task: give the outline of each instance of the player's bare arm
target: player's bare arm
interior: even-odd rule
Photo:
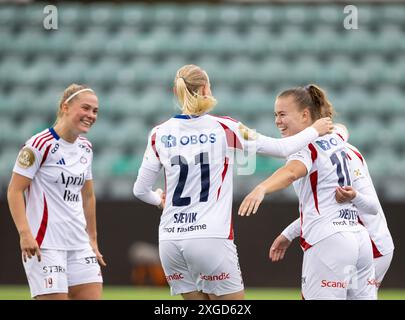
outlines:
[[[270,248],[269,253],[269,258],[273,261],[271,262],[276,262],[282,260],[284,257],[287,250],[291,243],[291,241],[287,239],[284,235],[280,234],[273,242]]]
[[[83,202],[83,206],[84,214],[86,219],[87,227],[86,229],[90,239],[90,244],[92,248],[96,255],[98,261],[102,266],[106,266],[103,256],[100,252],[98,248],[97,236],[96,221],[96,200],[94,191],[93,180],[87,180],[83,186],[82,190],[81,190]]]
[[[20,246],[22,253],[24,261],[25,263],[27,260],[27,256],[30,260],[36,254],[38,261],[41,261],[41,254],[40,249],[37,242],[33,236],[32,232],[29,226],[28,221],[26,217],[25,207],[24,192],[29,186],[31,182],[31,179],[15,173],[13,173],[11,179],[8,189],[7,197],[10,209],[12,216],[20,237]]]
[[[241,204],[239,209],[238,214],[242,216],[248,216],[252,213],[254,214],[257,212],[258,208],[263,200],[265,195],[285,188],[292,184],[296,180],[303,177],[307,174],[307,170],[305,166],[302,162],[296,160],[292,160],[284,166],[276,171],[273,175],[261,183],[248,195],[244,199]]]

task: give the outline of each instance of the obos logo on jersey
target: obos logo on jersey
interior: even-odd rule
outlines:
[[[316,141],[317,145],[325,151],[330,149],[331,147],[331,145],[336,146],[337,146],[337,142],[336,139],[332,138],[329,141],[325,140],[320,140]]]
[[[161,137],[161,141],[167,149],[168,148],[176,146],[176,137],[172,136],[173,135],[169,135],[167,136],[165,135]]]

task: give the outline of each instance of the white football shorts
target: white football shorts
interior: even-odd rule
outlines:
[[[159,246],[159,251],[160,257],[166,278],[170,286],[172,295],[200,291],[207,294],[212,294],[219,296],[238,292],[243,290],[244,288],[238,257],[236,246],[232,240],[219,238],[199,238],[197,239],[175,240],[168,240],[160,241]]]
[[[89,283],[103,283],[100,266],[94,253],[89,245],[89,248],[78,250],[63,250],[41,249],[41,263],[35,256],[23,263],[29,284],[32,298],[39,295],[58,293],[68,293],[68,288],[72,286]]]
[[[374,258],[375,272],[375,281],[376,279],[375,285],[378,292],[379,287],[380,287],[385,275],[389,268],[393,257],[393,252],[391,252],[377,258]]]
[[[376,299],[376,294],[375,287],[372,283],[374,276],[374,267],[371,242],[367,231],[364,230],[356,232],[338,232],[320,241],[304,252],[303,268],[302,275],[302,295],[304,299],[333,300],[372,300]]]

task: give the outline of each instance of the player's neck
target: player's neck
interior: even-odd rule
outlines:
[[[78,136],[79,135],[75,134],[60,122],[54,126],[54,129],[57,134],[60,137],[64,140],[70,143],[74,143],[78,137]]]

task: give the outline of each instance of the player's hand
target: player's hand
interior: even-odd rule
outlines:
[[[333,132],[334,126],[332,121],[330,117],[326,117],[324,118],[319,119],[311,126],[314,128],[318,131],[319,136],[322,136],[326,134],[331,133]]]
[[[161,197],[161,202],[158,206],[159,209],[164,209],[165,207],[166,193],[161,189],[159,188],[154,191]]]
[[[348,202],[355,198],[357,194],[355,189],[353,187],[349,186],[345,186],[341,187],[340,186],[336,188],[336,192],[335,197],[337,202],[340,203]]]
[[[103,257],[103,256],[100,252],[98,248],[98,245],[96,241],[95,240],[91,240],[90,242],[91,248],[92,246],[93,251],[95,254],[98,262],[101,266],[105,267],[107,265],[104,260]]]
[[[265,191],[264,188],[259,185],[249,194],[245,197],[241,204],[239,208],[238,214],[242,216],[249,216],[251,213],[256,214],[258,208],[263,200],[265,195]]]
[[[271,262],[276,262],[281,260],[283,259],[286,252],[291,243],[291,241],[287,239],[284,235],[280,234],[273,242],[270,248],[269,253],[269,258],[273,261]]]
[[[25,232],[20,234],[20,247],[21,249],[24,262],[27,262],[27,257],[30,259],[34,256],[36,255],[39,263],[41,260],[41,252],[38,244],[36,240],[33,236],[31,232]]]

